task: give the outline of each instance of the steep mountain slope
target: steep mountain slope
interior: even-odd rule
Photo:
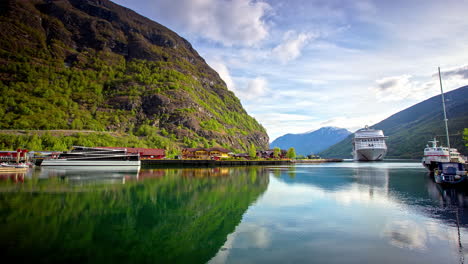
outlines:
[[[34,0],[30,1],[8,0],[0,3],[0,106],[0,129],[84,129],[100,131],[114,131],[158,138],[168,138],[181,145],[195,146],[200,145],[221,145],[238,149],[242,149],[253,143],[259,148],[268,148],[268,137],[263,127],[244,110],[238,98],[229,90],[216,72],[208,66],[187,41],[165,27],[116,4],[106,0]]]
[[[290,147],[294,147],[297,154],[302,155],[316,154],[322,151],[347,137],[351,132],[345,129],[333,127],[324,127],[315,131],[306,133],[298,134],[287,134],[280,137],[274,140],[270,145],[271,148],[278,147],[282,149],[289,149]]]
[[[424,101],[397,113],[382,121],[372,126],[371,128],[382,129],[388,138],[387,142],[388,148],[388,152],[387,157],[402,158],[418,158],[422,157],[424,148],[428,141],[435,137],[443,144],[446,145],[441,96],[438,95]],[[456,148],[464,154],[468,154],[468,151],[463,142],[462,136],[464,128],[468,127],[468,85],[446,93],[445,94],[447,114],[449,127],[451,146]],[[353,134],[319,154],[325,157],[335,157],[350,158],[352,149],[351,145]]]

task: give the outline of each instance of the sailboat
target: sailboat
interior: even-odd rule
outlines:
[[[437,142],[435,138],[432,142],[433,146],[431,147],[427,146],[424,151],[424,156],[422,161],[423,165],[430,170],[433,169],[435,181],[438,183],[454,184],[462,182],[467,178],[465,167],[466,162],[457,150],[450,147],[450,142],[448,128],[448,121],[446,113],[445,102],[442,84],[441,74],[439,66],[438,70],[443,110],[447,143],[447,147],[437,146]]]

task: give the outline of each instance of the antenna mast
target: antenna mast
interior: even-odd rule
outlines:
[[[446,114],[445,102],[444,95],[443,91],[442,84],[441,76],[440,67],[438,67],[439,79],[440,83],[441,93],[443,109],[445,125],[446,132],[447,144],[449,151],[449,161],[450,159],[450,144],[448,128],[448,120]]]

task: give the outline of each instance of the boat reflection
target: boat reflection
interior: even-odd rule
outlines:
[[[138,179],[138,175],[140,168],[139,166],[104,167],[90,166],[75,166],[77,167],[69,166],[56,166],[52,167],[41,167],[39,175],[39,179],[46,179],[52,177],[57,177],[73,185],[94,184],[118,184],[120,183],[125,184],[126,180]]]
[[[431,212],[433,216],[444,220],[448,222],[453,225],[463,227],[468,227],[468,210],[465,209],[468,208],[468,191],[462,186],[445,186],[438,184],[433,180],[429,181],[428,180],[427,191],[430,196],[437,204],[439,210],[435,210]]]

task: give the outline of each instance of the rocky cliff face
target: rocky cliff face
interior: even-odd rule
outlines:
[[[0,101],[4,109],[0,113],[0,128],[35,129],[83,129],[106,130],[145,134],[148,130],[186,145],[220,145],[241,149],[253,143],[260,148],[268,148],[268,137],[263,127],[244,110],[238,99],[226,86],[217,73],[209,67],[187,41],[165,27],[130,10],[106,0],[36,0],[30,1],[10,0],[0,3],[0,86],[2,90]]]

